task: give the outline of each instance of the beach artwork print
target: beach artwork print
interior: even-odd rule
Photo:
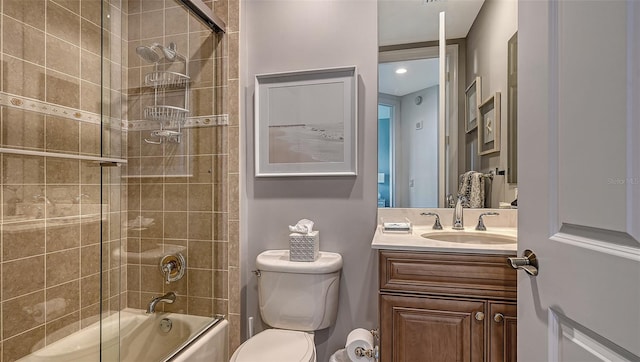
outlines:
[[[357,71],[355,66],[256,75],[255,112],[255,177],[328,176],[357,176]]]
[[[273,164],[306,163],[345,162],[345,117],[344,82],[329,83],[274,87],[269,89],[268,94],[269,101],[268,120],[268,163]]]

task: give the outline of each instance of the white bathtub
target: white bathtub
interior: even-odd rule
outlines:
[[[188,362],[195,361],[228,362],[228,321],[222,320],[213,325],[211,318],[173,313],[156,313],[148,316],[143,310],[127,309],[104,319],[102,323],[102,359],[106,361],[138,362],[173,361]],[[24,362],[56,362],[100,360],[100,323],[97,322],[79,331],[69,335],[43,348],[38,349],[18,361]],[[163,319],[170,319],[172,326],[168,332],[161,331],[160,324]],[[188,343],[184,342],[190,337],[198,334],[197,338]],[[43,345],[39,342],[36,346]]]

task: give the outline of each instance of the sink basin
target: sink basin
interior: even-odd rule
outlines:
[[[472,244],[513,244],[517,242],[516,237],[499,234],[494,234],[482,232],[462,232],[458,233],[454,232],[447,232],[435,233],[425,233],[421,235],[422,237],[434,240],[457,243]]]

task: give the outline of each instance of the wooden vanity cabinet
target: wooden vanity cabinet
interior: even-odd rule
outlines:
[[[381,355],[381,362],[447,362],[516,361],[516,272],[506,264],[507,255],[498,255],[399,251],[381,250],[379,283]]]

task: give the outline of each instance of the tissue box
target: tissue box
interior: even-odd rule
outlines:
[[[307,234],[292,233],[289,237],[290,239],[290,261],[313,262],[318,258],[319,250],[319,231],[314,231]]]

